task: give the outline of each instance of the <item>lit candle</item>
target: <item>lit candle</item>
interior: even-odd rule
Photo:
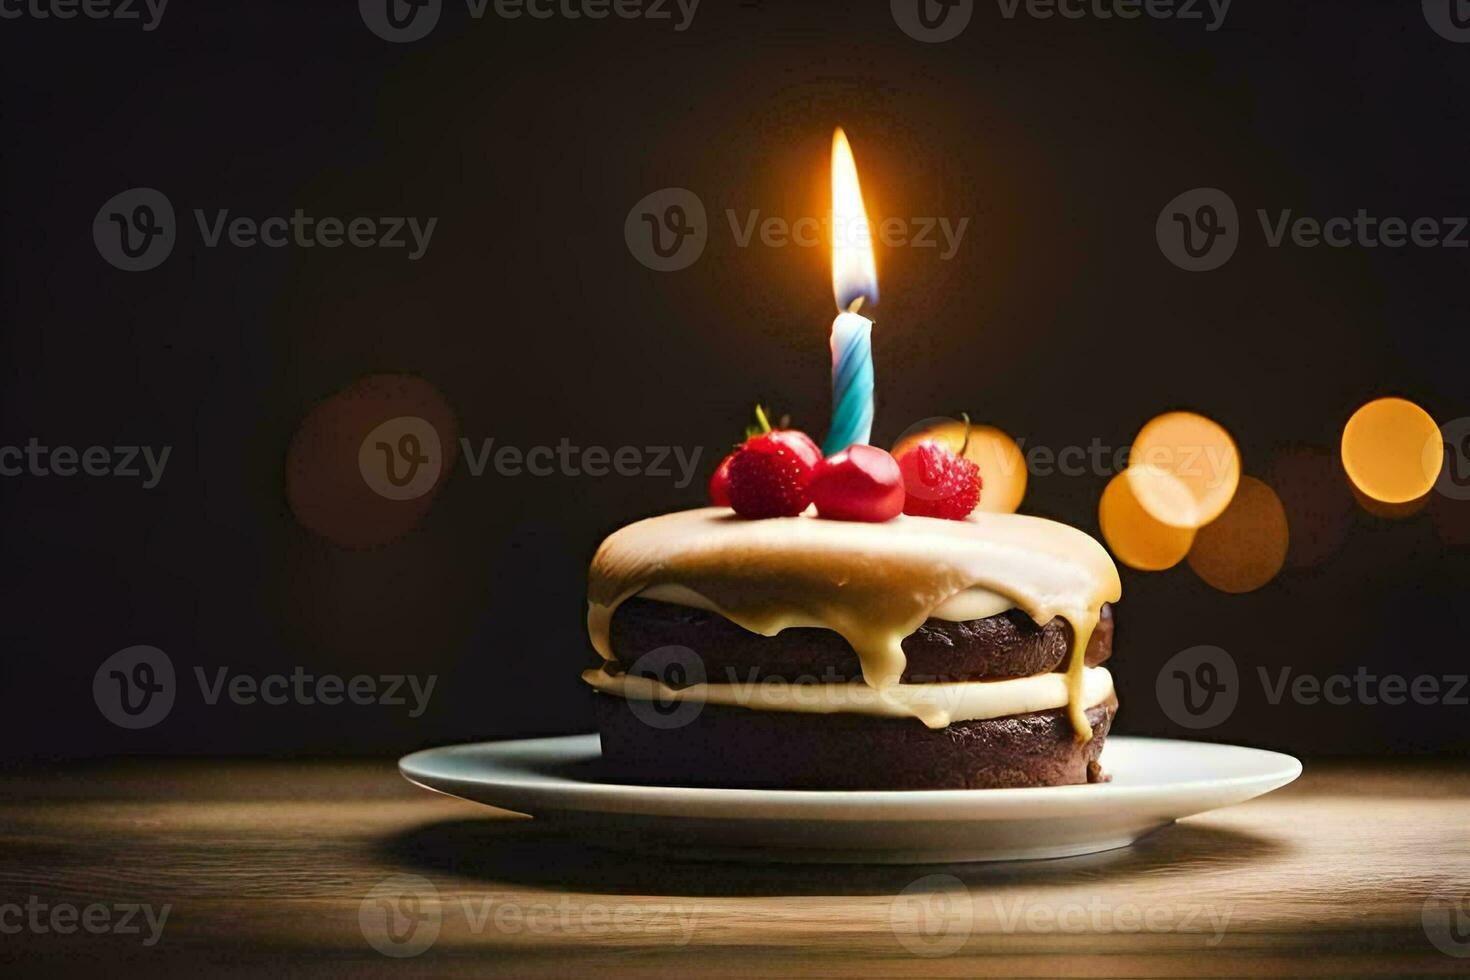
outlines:
[[[822,449],[827,456],[853,445],[869,443],[874,412],[871,337],[873,321],[857,313],[864,303],[875,304],[878,298],[876,271],[868,224],[851,147],[841,127],[834,132],[832,156],[832,190],[833,286],[838,312],[831,331],[833,409],[831,425]]]

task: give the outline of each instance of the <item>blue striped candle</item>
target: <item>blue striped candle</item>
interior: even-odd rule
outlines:
[[[854,312],[842,312],[834,319],[831,336],[833,409],[831,425],[823,446],[823,453],[829,456],[854,444],[865,444],[869,442],[874,414],[873,392],[874,386],[874,372],[871,345],[872,321]]]
[[[877,302],[878,284],[869,228],[851,147],[841,127],[834,132],[832,155],[832,179],[833,291],[839,312],[833,323],[831,336],[833,405],[831,425],[822,450],[828,456],[855,444],[868,444],[874,415],[874,373],[871,342],[872,321],[857,312],[865,302]]]

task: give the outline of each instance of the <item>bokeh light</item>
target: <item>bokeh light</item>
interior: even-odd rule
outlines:
[[[1169,526],[1159,521],[1143,508],[1132,492],[1132,485],[1125,472],[1113,477],[1105,489],[1099,504],[1099,523],[1103,537],[1115,557],[1126,566],[1142,571],[1160,571],[1177,565],[1190,550],[1195,537],[1195,530]]]
[[[1429,506],[1430,516],[1438,535],[1447,548],[1454,553],[1462,553],[1470,551],[1470,500],[1452,497],[1439,493],[1431,494]]]
[[[1278,451],[1265,478],[1267,483],[1277,491],[1285,508],[1290,530],[1287,564],[1294,568],[1321,567],[1342,550],[1352,523],[1354,511],[1354,496],[1344,476],[1338,452],[1332,447],[1298,445]]]
[[[1444,450],[1438,426],[1430,415],[1414,403],[1401,398],[1389,397],[1369,402],[1354,413],[1344,428],[1341,444],[1343,466],[1352,484],[1362,496],[1383,504],[1394,505],[1410,504],[1425,496],[1438,479],[1444,460]],[[1397,516],[1391,508],[1385,516]]]
[[[1351,494],[1363,510],[1377,517],[1390,520],[1403,520],[1419,513],[1425,508],[1433,494],[1427,494],[1409,501],[1392,503],[1381,501],[1370,496],[1349,480],[1348,486]]]
[[[1004,430],[988,425],[971,425],[965,454],[979,469],[982,480],[982,489],[978,512],[1012,513],[1018,510],[1026,492],[1028,477],[1024,456],[1018,444]],[[948,446],[957,453],[965,443],[965,425],[961,420],[937,419],[901,437],[891,451],[896,458],[921,441],[936,440]]]
[[[1192,412],[1173,412],[1158,416],[1145,425],[1136,438],[1130,455],[1128,477],[1131,490],[1138,503],[1156,520],[1171,527],[1198,529],[1221,515],[1232,500],[1240,475],[1239,453],[1229,433],[1214,421]]]
[[[1269,583],[1282,568],[1288,551],[1290,534],[1285,508],[1275,491],[1263,481],[1250,476],[1243,476],[1229,505],[1220,517],[1197,532],[1188,554],[1188,563],[1199,577],[1214,588],[1227,593],[1251,592]]]
[[[290,441],[285,462],[286,501],[300,524],[341,547],[360,550],[389,543],[406,535],[422,521],[454,465],[458,452],[458,421],[446,398],[427,380],[409,374],[380,374],[365,376],[319,403],[306,415]]]

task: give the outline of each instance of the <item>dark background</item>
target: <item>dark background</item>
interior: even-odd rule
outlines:
[[[986,1],[959,39],[932,46],[906,37],[883,4],[704,1],[685,33],[665,21],[473,20],[452,0],[429,38],[397,46],[370,34],[352,3],[173,2],[155,32],[115,21],[0,20],[3,84],[3,369],[0,444],[173,446],[160,486],[115,478],[0,478],[2,754],[12,758],[130,753],[397,753],[445,741],[589,729],[591,708],[576,674],[591,658],[583,627],[585,564],[602,535],[634,518],[703,501],[703,479],[760,398],[820,435],[828,409],[830,290],[826,249],[736,247],[724,211],[796,217],[825,211],[830,130],[840,123],[852,137],[871,215],[970,217],[959,253],[879,248],[876,443],[885,444],[918,418],[964,410],[1036,445],[1124,445],[1154,413],[1192,407],[1231,429],[1250,473],[1272,479],[1294,520],[1291,563],[1270,586],[1244,597],[1216,593],[1184,566],[1152,576],[1125,571],[1116,662],[1123,732],[1179,735],[1153,696],[1157,668],[1176,651],[1205,642],[1229,649],[1248,678],[1235,716],[1204,736],[1307,752],[1462,752],[1470,747],[1467,707],[1269,705],[1254,678],[1257,664],[1314,673],[1465,674],[1470,505],[1439,497],[1401,521],[1366,514],[1331,467],[1337,439],[1352,410],[1379,394],[1408,396],[1443,421],[1466,416],[1466,250],[1266,248],[1254,209],[1313,215],[1465,216],[1470,51],[1431,32],[1416,2],[1237,0],[1218,33],[1197,22],[1005,19]],[[473,477],[458,463],[415,530],[387,544],[347,549],[303,528],[286,501],[287,445],[308,411],[358,379],[378,372],[417,374],[443,394],[465,436],[502,443],[705,447],[699,479],[684,490],[655,477]],[[195,207],[247,215],[437,215],[429,253],[410,263],[402,250],[203,247],[190,213]],[[191,672],[437,673],[430,710],[416,720],[397,707],[204,705]],[[1227,190],[1248,226],[1235,258],[1212,274],[1186,274],[1159,254],[1153,222],[1167,200],[1200,185]],[[137,643],[165,649],[180,673],[180,698],[164,723],[136,733],[110,726],[91,699],[92,676],[106,656]],[[104,200],[135,185],[161,189],[179,212],[180,242],[157,270],[122,273],[98,256],[90,223]],[[692,268],[660,274],[637,263],[623,240],[623,218],[643,195],[670,185],[695,190],[710,211],[710,244]],[[1107,475],[1035,477],[1023,509],[1096,529],[1096,504]]]

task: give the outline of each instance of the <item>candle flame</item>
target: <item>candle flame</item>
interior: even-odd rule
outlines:
[[[864,302],[876,303],[878,299],[878,285],[870,232],[853,154],[845,132],[839,127],[834,131],[832,157],[832,195],[833,281],[834,295],[838,309],[856,311]]]

